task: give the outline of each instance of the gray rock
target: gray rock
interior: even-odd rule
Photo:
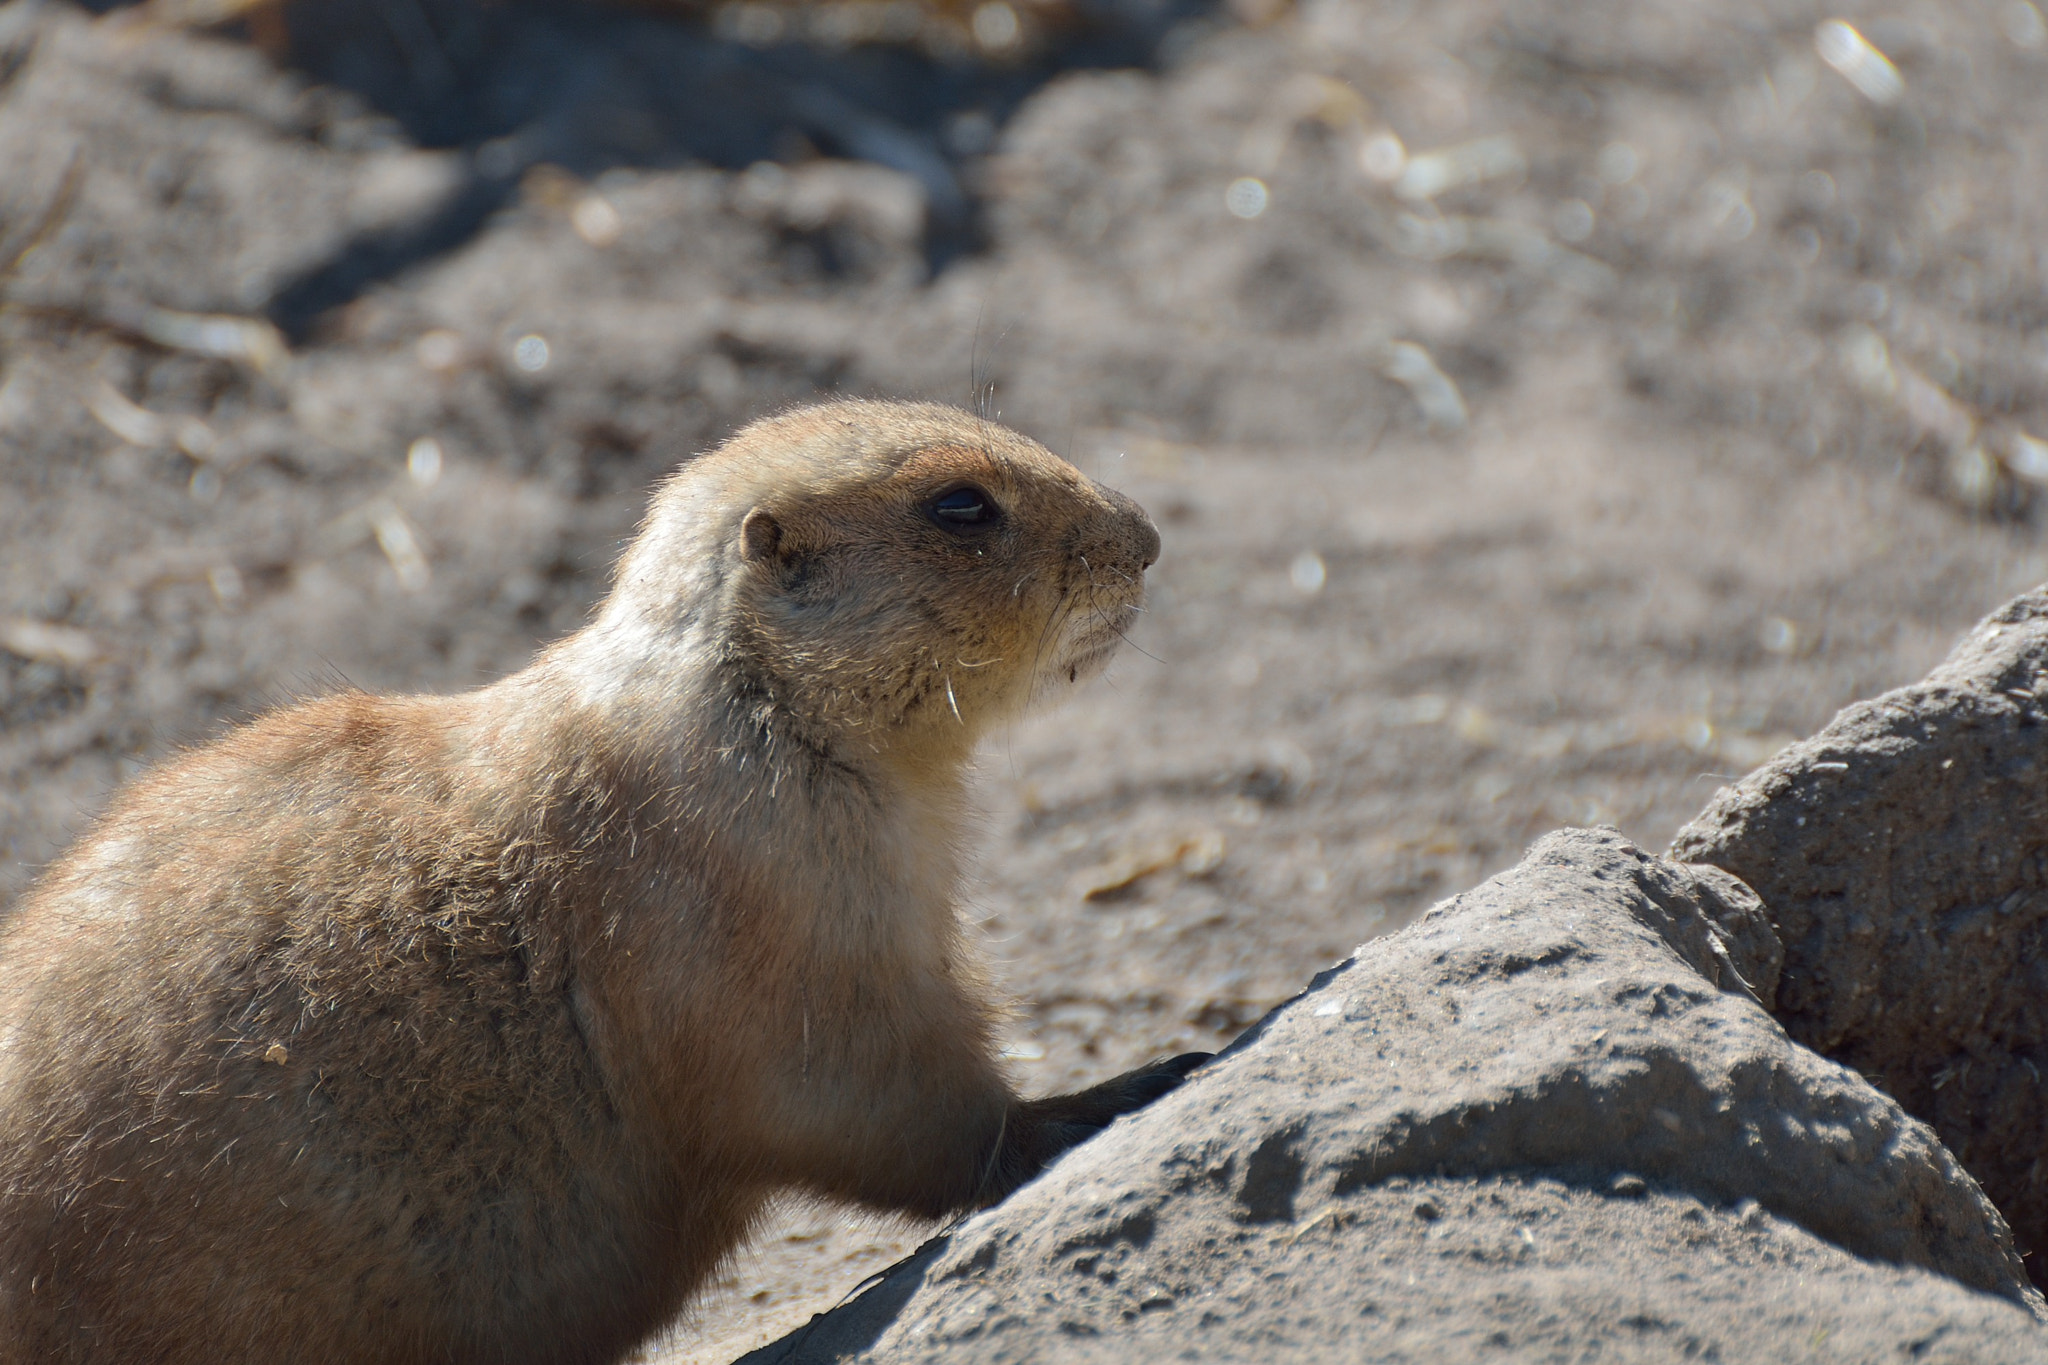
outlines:
[[[1185,1088],[1071,1153],[1036,1183],[929,1245],[851,1304],[745,1359],[749,1362],[1205,1359],[1791,1359],[1825,1340],[1842,1359],[2048,1360],[2043,1313],[1998,1214],[1929,1130],[1857,1075],[1794,1044],[1751,995],[1771,991],[1778,950],[1753,896],[1732,876],[1652,859],[1610,831],[1568,831],[1542,839],[1519,866],[1361,949],[1251,1031]]]
[[[1671,856],[1722,867],[1750,884],[1768,907],[1785,950],[1782,980],[1768,1002],[1794,1039],[1863,1073],[1934,1128],[2008,1218],[2022,1246],[2048,1251],[2048,1189],[2042,1165],[2048,1126],[2048,939],[2048,591],[2035,590],[1986,618],[1925,681],[1844,709],[1828,727],[1721,793],[1675,840]]]

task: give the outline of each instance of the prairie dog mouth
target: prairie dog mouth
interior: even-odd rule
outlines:
[[[1060,680],[1070,684],[1099,673],[1122,646],[1139,610],[1135,593],[1128,597],[1120,594],[1105,603],[1098,592],[1094,601],[1078,600],[1069,605],[1054,648],[1048,651],[1046,681]]]

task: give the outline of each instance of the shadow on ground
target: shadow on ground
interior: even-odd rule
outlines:
[[[562,0],[290,0],[229,26],[313,80],[351,94],[392,121],[415,147],[462,152],[463,176],[431,214],[358,238],[278,291],[268,316],[295,340],[305,339],[323,314],[412,266],[458,247],[516,198],[523,173],[549,163],[586,179],[620,167],[661,168],[697,163],[737,170],[761,162],[801,163],[822,155],[873,162],[913,176],[926,195],[925,256],[932,271],[984,243],[976,181],[1003,125],[1030,94],[1064,72],[1095,68],[1146,68],[1206,27],[1207,0],[1098,0],[1058,10],[1060,22],[1020,34],[1013,10],[999,2],[996,52],[974,50],[971,19],[965,47],[932,43],[917,4],[837,6],[851,20],[813,40],[789,39],[783,12],[756,5],[720,11],[655,12]],[[829,240],[820,251],[829,271],[838,263]]]

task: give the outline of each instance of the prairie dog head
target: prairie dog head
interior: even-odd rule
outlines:
[[[1160,538],[1142,509],[1021,435],[957,409],[929,404],[843,401],[758,421],[678,472],[659,492],[600,621],[629,616],[657,632],[727,651],[722,662],[751,672],[782,707],[805,723],[880,752],[907,744],[922,751],[964,752],[985,729],[1101,670],[1135,617]]]

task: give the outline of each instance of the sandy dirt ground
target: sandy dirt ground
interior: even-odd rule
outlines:
[[[833,391],[975,399],[1147,505],[1166,541],[1143,622],[1109,680],[1001,737],[981,759],[982,863],[964,905],[1015,1008],[1009,1055],[1027,1091],[1066,1089],[1164,1052],[1215,1046],[1358,943],[1509,864],[1545,830],[1606,822],[1657,848],[1722,785],[1854,699],[1919,677],[1980,613],[2048,576],[2048,292],[2048,28],[2026,3],[1848,7],[1849,30],[1809,4],[1315,3],[1185,16],[1155,35],[1142,67],[964,76],[930,109],[860,106],[874,138],[832,147],[833,118],[777,112],[862,50],[789,61],[693,20],[634,13],[694,57],[774,77],[755,148],[705,153],[687,107],[640,114],[631,83],[590,81],[472,133],[431,133],[380,87],[271,45],[19,0],[0,10],[0,905],[17,895],[128,774],[273,703],[337,688],[452,690],[500,676],[585,616],[655,477],[753,414]],[[929,1232],[811,1208],[780,1215],[650,1360],[722,1362],[825,1309]],[[563,31],[582,58],[656,48],[608,19]],[[559,10],[494,10],[506,30]]]

